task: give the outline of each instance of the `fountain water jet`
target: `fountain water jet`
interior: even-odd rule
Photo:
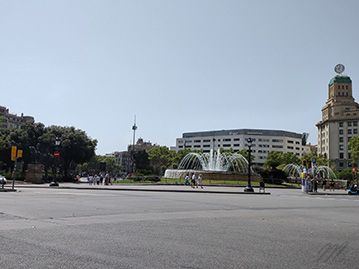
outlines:
[[[295,163],[290,163],[292,164],[287,164],[283,169],[284,172],[288,173],[290,177],[301,177],[302,170],[303,170],[301,166]]]
[[[220,150],[215,151],[214,152],[212,148],[209,153],[196,153],[192,152],[186,155],[181,161],[179,165],[178,169],[167,169],[165,172],[164,178],[184,178],[188,174],[193,174],[191,173],[199,174],[199,173],[203,174],[203,178],[209,179],[232,180],[244,180],[247,178],[248,168],[248,162],[241,154],[237,153],[227,153],[229,152],[220,153]],[[259,175],[254,175],[255,178],[259,179]]]
[[[336,177],[335,173],[334,173],[330,167],[326,166],[318,166],[316,167],[315,168],[315,177],[318,178],[331,178],[335,179]]]
[[[218,149],[215,153],[211,148],[210,153],[194,153],[192,152],[186,155],[181,161],[179,165],[178,169],[195,169],[207,171],[222,171],[222,172],[231,170],[239,172],[243,172],[243,173],[248,171],[248,162],[241,154],[237,153],[221,153]]]

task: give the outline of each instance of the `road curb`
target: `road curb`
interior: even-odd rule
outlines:
[[[126,188],[114,187],[110,188],[102,187],[88,187],[66,186],[61,186],[61,183],[60,186],[51,186],[51,187],[47,185],[22,185],[17,187],[22,188],[42,188],[61,189],[65,189],[88,190],[96,190],[119,191],[131,191],[136,192],[134,191],[151,192],[165,192],[192,193],[204,193],[227,194],[235,194],[256,195],[269,195],[272,193],[268,192],[252,192],[254,193],[249,192],[231,191],[219,190],[197,189],[189,189],[185,190],[177,189],[160,189],[138,188]]]

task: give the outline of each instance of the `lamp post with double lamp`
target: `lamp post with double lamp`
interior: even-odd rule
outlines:
[[[135,161],[134,157],[135,145],[135,133],[137,129],[136,121],[136,117],[135,115],[134,121],[134,125],[132,126],[133,134],[133,138],[132,153],[132,173],[136,172],[135,171]]]
[[[254,190],[251,185],[251,151],[252,153],[251,147],[253,146],[251,137],[250,139],[249,137],[247,141],[248,145],[248,151],[247,149],[248,155],[248,183],[244,190],[244,192],[254,192]]]
[[[54,156],[56,160],[55,169],[55,173],[53,177],[53,181],[50,184],[50,186],[59,186],[58,182],[57,181],[57,172],[59,164],[60,151],[59,153],[58,148],[60,145],[61,141],[60,137],[56,137],[55,142],[55,146],[56,146],[54,154]]]

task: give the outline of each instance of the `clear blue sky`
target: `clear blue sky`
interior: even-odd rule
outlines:
[[[327,99],[327,88],[330,80],[335,74],[333,69],[336,64],[341,63],[347,68],[344,73],[352,77],[354,97],[359,101],[359,0],[353,0],[270,0],[243,1],[239,0],[145,0],[141,1],[101,0],[0,0],[0,105],[10,108],[10,112],[34,116],[36,121],[47,125],[74,126],[85,131],[92,138],[98,140],[97,154],[102,154],[125,150],[132,141],[132,124],[136,114],[138,129],[136,136],[160,145],[172,146],[183,132],[243,128],[276,129],[310,134],[309,142],[317,145],[317,130],[315,124],[321,120],[321,110]]]

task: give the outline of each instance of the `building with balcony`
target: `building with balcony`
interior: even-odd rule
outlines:
[[[24,116],[22,112],[20,116],[17,116],[19,115],[9,113],[9,109],[5,107],[1,106],[0,107],[0,114],[1,120],[0,127],[3,128],[15,128],[20,129],[22,124],[23,124],[28,121],[34,121],[34,117],[28,116]]]

